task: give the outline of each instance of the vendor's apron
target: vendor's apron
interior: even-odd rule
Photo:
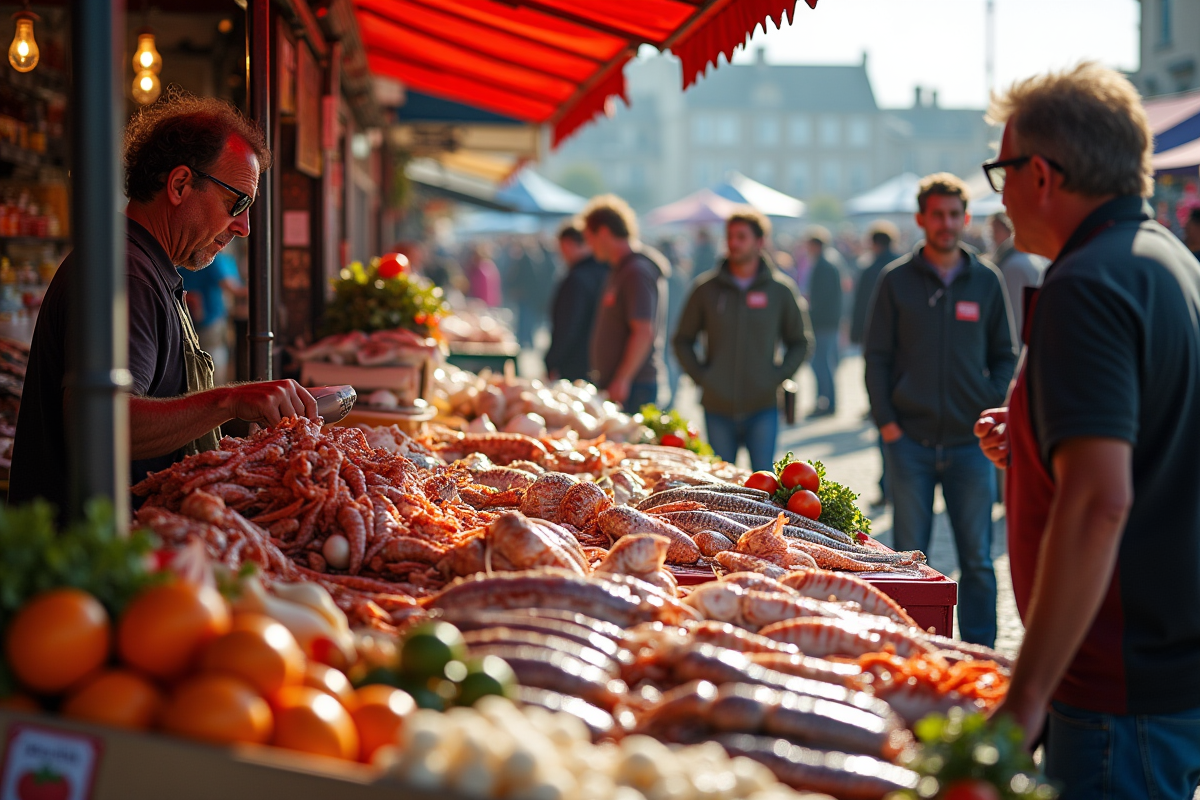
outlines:
[[[183,333],[183,350],[187,393],[191,393],[208,390],[214,388],[214,363],[212,357],[202,349],[189,313],[177,296],[175,302]],[[217,449],[221,434],[219,426],[182,447],[184,456],[193,455],[200,452]]]
[[[1008,548],[1015,598],[1022,620],[1027,616],[1040,549],[1056,491],[1053,475],[1043,461],[1032,418],[1026,374],[1028,355],[1027,349],[1009,399],[1007,429],[1009,444],[1009,465],[1006,477],[1005,498]],[[1120,565],[1119,561],[1096,618],[1053,696],[1055,700],[1075,706],[1108,713],[1125,714],[1126,697],[1122,653],[1122,610],[1120,600]],[[1038,296],[1034,290],[1025,309],[1022,340],[1028,343]]]

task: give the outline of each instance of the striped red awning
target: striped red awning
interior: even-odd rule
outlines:
[[[538,124],[551,123],[555,145],[603,111],[610,96],[627,100],[623,69],[642,43],[671,51],[682,60],[684,88],[692,84],[723,53],[727,58],[767,18],[779,25],[794,14],[796,0],[515,0],[353,0],[371,72],[399,80],[410,88]],[[805,0],[813,8],[818,0]]]

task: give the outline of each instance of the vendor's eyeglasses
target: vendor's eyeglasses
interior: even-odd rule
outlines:
[[[199,170],[193,168],[193,173],[202,178],[210,180],[237,196],[237,198],[230,212],[230,217],[237,217],[249,208],[254,201],[254,197],[248,195],[220,180]]]
[[[1008,168],[1017,169],[1032,160],[1033,154],[1014,158],[984,163],[982,168],[991,187],[997,193],[1003,192],[1006,180]],[[1048,165],[1066,177],[1065,171],[1059,164],[1045,156],[1041,156]]]

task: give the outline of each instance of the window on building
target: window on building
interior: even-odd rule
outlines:
[[[842,173],[841,164],[834,160],[826,160],[821,165],[821,192],[826,194],[835,195],[839,195],[842,190]]]
[[[867,164],[862,162],[857,162],[850,165],[849,176],[849,190],[853,193],[858,193],[866,190],[869,186],[869,169]]]
[[[801,198],[807,197],[811,192],[811,185],[810,164],[806,161],[793,161],[788,164],[787,177],[787,188],[794,195]]]
[[[697,115],[693,117],[691,127],[691,136],[693,144],[704,145],[712,144],[715,139],[715,123],[712,117],[708,115]]]
[[[842,128],[840,119],[835,116],[822,116],[820,120],[819,131],[820,138],[819,139],[821,145],[827,147],[833,147],[838,146],[841,142]]]
[[[810,116],[801,114],[794,114],[789,117],[788,124],[788,140],[789,144],[797,146],[806,146],[811,144],[813,132],[813,124]]]
[[[779,145],[780,135],[780,126],[779,121],[776,117],[770,116],[765,116],[756,119],[754,124],[755,144],[768,147],[773,147]]]
[[[847,126],[847,142],[851,147],[860,148],[864,148],[870,146],[871,134],[871,128],[869,119],[859,116],[850,119]]]
[[[720,145],[734,145],[738,144],[740,137],[740,120],[739,116],[730,115],[721,117],[717,120],[716,131],[716,143]]]
[[[1163,46],[1170,45],[1172,41],[1173,11],[1173,0],[1159,0],[1159,28],[1158,45]]]
[[[752,172],[752,177],[757,181],[769,185],[773,185],[776,181],[775,167],[772,161],[764,159],[760,159],[755,162]]]

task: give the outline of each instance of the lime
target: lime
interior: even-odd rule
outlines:
[[[372,669],[365,673],[355,684],[357,686],[362,686],[374,684],[381,684],[396,687],[400,686],[399,676],[390,667],[380,666]]]
[[[517,682],[515,674],[509,665],[501,657],[491,655],[467,662],[468,673],[459,684],[458,704],[462,706],[470,706],[484,696],[493,695],[511,697]]]
[[[440,711],[444,711],[447,705],[446,700],[435,691],[422,685],[412,685],[406,684],[399,687],[409,693],[418,708]]]
[[[442,676],[447,664],[456,660],[462,660],[466,653],[466,646],[462,636],[456,627],[446,622],[433,622],[416,627],[402,645],[400,659],[400,674],[407,679],[421,683],[429,678]]]

